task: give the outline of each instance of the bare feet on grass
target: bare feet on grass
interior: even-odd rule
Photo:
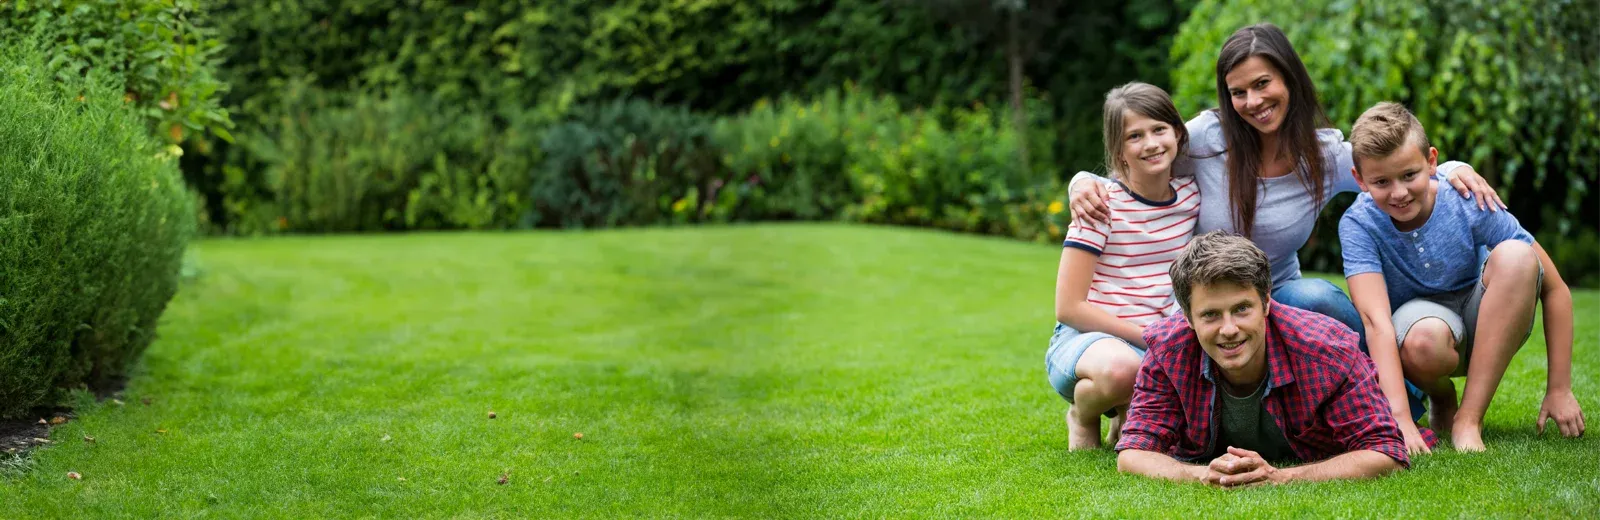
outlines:
[[[1460,452],[1482,452],[1486,449],[1481,437],[1481,425],[1476,424],[1468,425],[1458,421],[1454,425],[1450,433],[1454,449]]]
[[[1079,407],[1073,405],[1066,414],[1066,420],[1069,430],[1069,451],[1096,449],[1101,447],[1101,440],[1099,436],[1100,424],[1100,417],[1097,413],[1086,418],[1080,417],[1078,413]]]

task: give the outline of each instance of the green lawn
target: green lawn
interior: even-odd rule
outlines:
[[[1593,516],[1600,508],[1600,439],[1536,438],[1533,423],[1544,388],[1544,347],[1539,331],[1515,360],[1487,418],[1489,453],[1423,456],[1410,471],[1378,481],[1228,491],[1150,481],[1116,474],[1113,452],[1067,453],[1063,402],[1047,385],[1043,364],[1059,248],[929,231],[828,225],[765,225],[716,228],[510,234],[434,234],[204,241],[194,247],[204,273],[174,300],[121,405],[85,403],[25,468],[0,476],[0,517],[530,517],[894,517],[1229,516],[1366,517]],[[1599,423],[1600,293],[1579,290],[1575,387],[1592,423]]]

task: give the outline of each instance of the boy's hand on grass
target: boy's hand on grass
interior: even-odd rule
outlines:
[[[1553,419],[1560,433],[1566,437],[1577,437],[1582,436],[1585,430],[1584,420],[1581,408],[1572,392],[1568,391],[1547,392],[1540,409],[1537,423],[1538,433],[1543,434],[1547,419]]]
[[[1431,449],[1426,442],[1415,423],[1404,421],[1400,421],[1400,427],[1408,456],[1416,456],[1422,454],[1431,454]]]

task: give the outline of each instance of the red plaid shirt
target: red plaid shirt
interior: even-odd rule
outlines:
[[[1357,450],[1370,450],[1385,454],[1406,467],[1410,466],[1401,432],[1380,389],[1374,363],[1358,349],[1358,335],[1334,319],[1274,302],[1270,307],[1266,326],[1267,388],[1263,403],[1299,459],[1310,463]],[[1179,313],[1149,325],[1143,336],[1150,348],[1136,378],[1135,389],[1116,451],[1135,449],[1167,454],[1179,460],[1196,462],[1214,452],[1218,419],[1214,411],[1217,389],[1212,362],[1201,348],[1183,313]],[[1433,433],[1424,429],[1423,434],[1433,444]]]

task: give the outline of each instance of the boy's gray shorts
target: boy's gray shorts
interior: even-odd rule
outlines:
[[[1483,264],[1480,264],[1480,276],[1472,286],[1456,291],[1415,298],[1400,306],[1392,315],[1392,321],[1397,337],[1397,346],[1403,346],[1409,329],[1424,318],[1438,318],[1448,325],[1456,341],[1455,349],[1459,357],[1458,367],[1452,377],[1465,377],[1471,355],[1476,325],[1485,288],[1482,277]],[[1537,295],[1541,288],[1544,274],[1541,262],[1538,276],[1532,289]],[[1530,335],[1534,324],[1532,314],[1523,332],[1521,342],[1525,342]],[[1490,311],[1495,311],[1492,301]]]

